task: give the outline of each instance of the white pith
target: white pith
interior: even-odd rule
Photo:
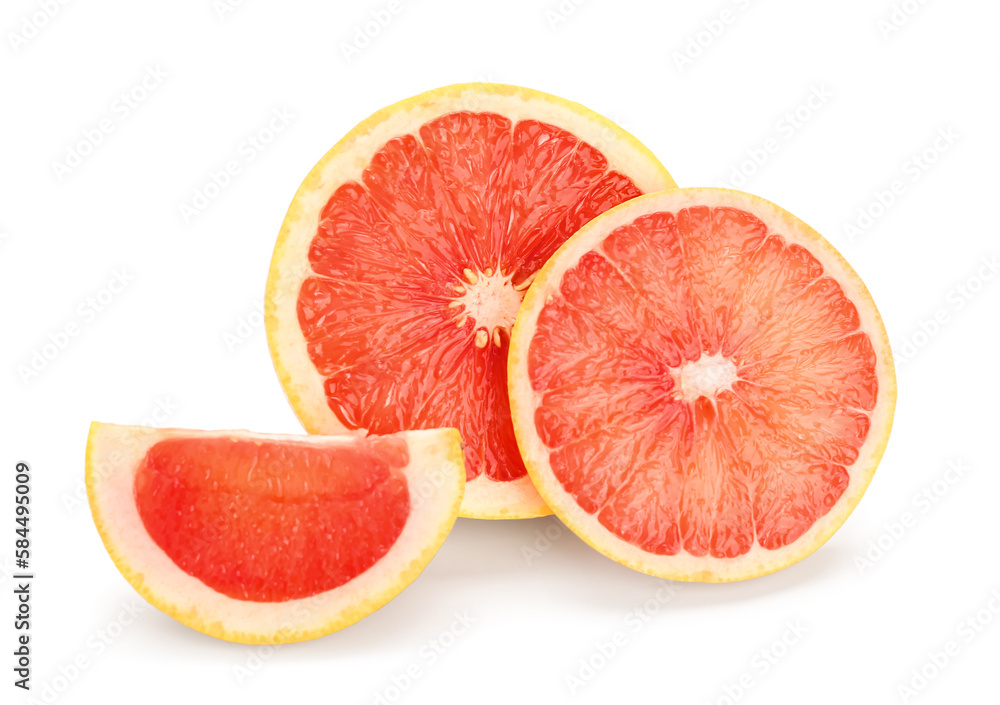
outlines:
[[[498,269],[488,268],[481,273],[467,267],[464,271],[464,280],[454,288],[457,296],[449,305],[455,312],[458,327],[466,327],[467,321],[472,320],[476,347],[484,348],[491,343],[497,347],[502,347],[509,337],[527,286],[523,283],[515,287],[512,281],[513,274],[505,275]]]
[[[523,457],[539,492],[562,521],[598,551],[629,567],[665,578],[713,582],[737,580],[763,575],[787,566],[807,556],[833,535],[857,504],[870,481],[887,442],[895,404],[896,389],[893,363],[886,330],[863,282],[833,246],[792,214],[756,196],[726,189],[686,188],[641,196],[615,208],[592,221],[566,242],[539,272],[533,285],[528,291],[512,335],[508,374],[514,428]],[[553,475],[548,459],[550,450],[542,441],[535,428],[534,413],[542,396],[531,387],[527,366],[528,350],[542,306],[555,294],[566,271],[576,266],[582,256],[593,250],[601,253],[601,244],[610,232],[634,221],[638,216],[659,212],[675,212],[692,206],[735,207],[750,212],[764,222],[769,232],[779,234],[788,242],[805,247],[823,265],[824,275],[834,278],[857,307],[860,318],[860,330],[869,335],[876,355],[876,366],[880,387],[876,406],[870,413],[871,427],[855,463],[849,467],[849,485],[835,505],[795,541],[779,549],[768,550],[755,543],[746,554],[728,559],[692,555],[684,551],[672,556],[651,554],[614,535],[598,522],[597,516],[584,511]]]
[[[734,363],[720,353],[713,355],[703,355],[697,360],[686,362],[672,372],[682,401],[690,402],[702,396],[713,399],[723,390],[731,389],[731,385],[738,380],[737,368]]]
[[[302,283],[312,273],[308,265],[308,250],[318,227],[320,214],[335,189],[347,181],[359,181],[374,154],[389,140],[404,134],[418,134],[420,126],[445,114],[464,110],[499,113],[514,122],[525,119],[539,120],[566,130],[600,150],[608,160],[609,169],[625,174],[645,193],[676,186],[655,157],[628,133],[601,116],[577,104],[529,89],[495,84],[463,84],[435,90],[384,109],[356,127],[319,162],[300,187],[285,219],[276,247],[268,282],[266,312],[269,347],[283,386],[301,422],[309,433],[323,434],[342,433],[347,430],[329,407],[322,377],[310,360],[295,308]],[[467,484],[461,515],[476,518],[524,518],[551,514],[527,476],[508,482],[491,481],[484,472]],[[482,347],[503,343],[511,327],[505,323],[514,297],[501,289],[502,295],[490,304],[485,297],[465,302],[478,309],[476,343]],[[503,276],[495,271],[494,285]]]
[[[273,603],[238,600],[219,593],[179,568],[150,537],[138,512],[133,492],[136,470],[149,448],[159,441],[171,437],[233,437],[306,443],[327,448],[357,442],[353,436],[294,436],[250,433],[245,431],[199,431],[176,429],[157,429],[96,423],[91,426],[87,455],[87,483],[92,513],[106,547],[119,570],[141,595],[159,609],[191,627],[220,638],[247,643],[283,643],[308,639],[343,628],[382,606],[411,582],[433,555],[454,522],[463,492],[465,473],[457,430],[447,429],[405,432],[410,461],[403,471],[410,489],[411,512],[396,542],[377,563],[351,581],[332,590],[306,598]]]

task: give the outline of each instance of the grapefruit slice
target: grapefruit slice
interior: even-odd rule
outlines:
[[[384,605],[416,578],[437,551],[455,521],[463,493],[465,477],[459,432],[453,429],[415,431],[377,438],[263,435],[242,431],[209,432],[93,423],[87,445],[87,488],[95,524],[115,565],[138,592],[154,606],[189,627],[227,641],[274,644],[311,639],[346,627]]]
[[[299,188],[288,211],[275,248],[267,287],[266,316],[269,345],[278,375],[297,415],[309,433],[327,434],[360,429],[376,434],[443,426],[457,426],[464,436],[468,484],[461,516],[480,518],[519,518],[550,514],[528,479],[512,432],[506,386],[508,336],[524,293],[536,271],[564,240],[592,217],[643,192],[675,186],[668,173],[645,147],[610,121],[578,105],[529,89],[492,84],[463,84],[431,91],[385,108],[358,125],[320,160]]]
[[[630,567],[665,578],[695,581],[733,581],[770,573],[808,556],[835,532],[858,503],[872,477],[888,440],[895,402],[895,376],[888,338],[874,303],[858,275],[824,238],[785,210],[747,193],[696,187],[642,196],[603,214],[567,241],[541,270],[527,294],[513,332],[508,372],[514,429],[529,472],[542,497],[563,522],[597,550]]]

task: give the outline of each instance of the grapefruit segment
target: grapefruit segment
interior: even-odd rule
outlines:
[[[310,433],[327,434],[359,429],[374,434],[447,426],[459,427],[464,437],[468,485],[462,515],[481,518],[517,518],[550,514],[528,478],[514,437],[507,394],[507,356],[510,333],[525,291],[540,267],[567,238],[593,217],[640,194],[675,186],[668,173],[642,145],[615,125],[579,105],[527,89],[490,84],[466,84],[435,90],[386,108],[357,126],[316,165],[296,194],[276,243],[266,297],[268,340],[277,371],[295,412]]]
[[[135,473],[134,494],[139,515],[152,540],[183,570],[224,595],[237,599],[270,603],[307,597],[338,587],[356,577],[382,558],[399,536],[410,510],[408,487],[401,470],[408,462],[407,444],[397,437],[340,449],[336,457],[326,449],[234,438],[166,438],[150,447]]]
[[[457,517],[465,482],[460,436],[454,429],[415,431],[368,439],[351,436],[307,437],[135,427],[93,423],[87,448],[87,487],[96,526],[116,566],[146,600],[180,622],[214,637],[247,643],[283,643],[313,638],[348,626],[386,603],[416,578],[440,546]]]
[[[895,400],[895,378],[887,337],[878,312],[861,280],[826,240],[792,215],[759,198],[738,191],[684,188],[639,197],[598,216],[567,241],[540,271],[525,298],[512,334],[508,376],[513,426],[528,472],[548,505],[572,529],[601,552],[628,566],[666,578],[709,581],[738,580],[773,572],[810,554],[837,530],[862,497],[887,443]]]

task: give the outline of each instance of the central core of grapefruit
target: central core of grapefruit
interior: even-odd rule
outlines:
[[[457,327],[464,328],[469,320],[473,321],[474,341],[477,348],[484,348],[491,340],[498,349],[508,340],[529,279],[515,286],[512,281],[513,274],[505,275],[500,271],[487,268],[480,273],[466,267],[463,281],[454,288],[458,296],[448,307],[456,309]]]
[[[730,390],[733,383],[739,379],[736,366],[731,360],[718,353],[713,355],[701,355],[697,360],[686,362],[678,368],[674,368],[673,375],[681,399],[686,402],[691,402],[702,396],[715,400],[717,394],[725,390]]]

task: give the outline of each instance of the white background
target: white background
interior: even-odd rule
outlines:
[[[221,16],[213,0],[176,3],[68,2],[32,34],[41,2],[6,0],[0,13],[0,234],[2,427],[2,554],[11,567],[14,462],[27,459],[34,472],[34,698],[56,685],[58,703],[297,702],[339,703],[406,702],[651,702],[687,703],[998,702],[994,674],[1000,655],[1000,560],[998,556],[997,369],[999,278],[983,263],[1000,252],[996,219],[1000,5],[984,0],[906,1],[906,21],[889,29],[893,0],[675,2],[405,0],[369,44],[347,58],[343,49],[388,2],[245,2]],[[616,565],[563,530],[548,546],[537,537],[560,529],[555,519],[500,523],[461,520],[423,576],[384,609],[336,635],[270,652],[205,637],[148,607],[123,627],[122,610],[141,601],[107,558],[82,497],[84,444],[90,420],[284,432],[300,430],[274,375],[258,315],[273,242],[296,186],[318,158],[353,125],[384,105],[433,87],[476,79],[522,84],[577,100],[619,122],[656,152],[680,185],[737,185],[779,203],[828,235],[867,282],[884,316],[897,355],[899,394],[893,438],[868,494],[840,532],[812,557],[777,574],[735,585],[684,585],[670,598],[662,582]],[[186,222],[178,209],[231,158],[242,170],[202,213]],[[17,369],[74,321],[81,332],[27,383]],[[55,165],[105,118],[112,128],[75,169],[59,178]],[[26,701],[12,685],[13,621],[4,616],[0,658],[3,702]],[[284,108],[295,117],[252,161],[241,144]],[[100,314],[80,314],[122,268],[130,282]],[[126,112],[118,96],[137,88],[148,70],[165,72],[141,103]],[[904,697],[899,690],[921,667],[931,676],[916,696]],[[13,585],[4,573],[0,614],[13,615]],[[953,640],[958,653],[939,669],[927,660]],[[448,637],[456,610],[475,620],[463,634]],[[903,189],[890,206],[880,208],[877,195],[899,180]],[[618,633],[621,646],[603,662],[598,646]],[[789,647],[775,646],[797,622],[806,632]],[[442,638],[450,647],[431,664],[426,647]],[[879,540],[884,548],[867,567],[859,563]],[[986,623],[978,633],[960,625],[977,615]],[[852,237],[862,209],[874,217]],[[415,664],[421,673],[407,685],[401,675]],[[77,674],[68,666],[81,655],[88,665]],[[952,462],[967,468],[962,477],[946,474]],[[890,534],[909,512],[913,525]],[[581,658],[600,667],[581,673]]]

